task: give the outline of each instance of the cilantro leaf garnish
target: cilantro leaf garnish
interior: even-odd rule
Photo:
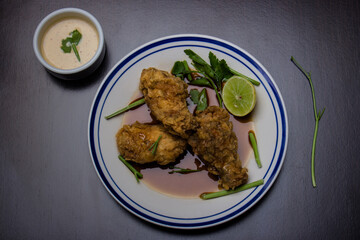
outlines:
[[[62,40],[62,44],[60,48],[62,49],[64,53],[70,53],[71,51],[72,48],[79,62],[81,61],[79,54],[76,47],[79,43],[82,37],[82,35],[76,28],[73,32],[69,33],[70,36]]]
[[[193,80],[191,74],[192,72],[189,67],[187,61],[183,60],[185,61],[176,61],[172,69],[171,73],[177,77],[180,77],[183,81],[185,77],[190,81],[192,81]]]
[[[208,106],[208,102],[206,89],[205,88],[200,92],[196,89],[191,89],[190,92],[190,97],[194,104],[197,104],[196,110],[197,110],[201,111],[206,109]]]
[[[184,79],[185,66],[184,65],[182,61],[176,61],[172,69],[171,73],[176,76],[181,78]]]

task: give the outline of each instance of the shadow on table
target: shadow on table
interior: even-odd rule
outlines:
[[[106,52],[103,61],[99,67],[89,76],[85,78],[76,80],[65,80],[57,78],[48,72],[47,73],[54,83],[64,88],[72,90],[84,89],[96,83],[100,79],[102,80],[109,66],[109,59],[108,52]]]

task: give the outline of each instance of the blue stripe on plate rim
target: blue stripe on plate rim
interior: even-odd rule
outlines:
[[[156,224],[168,227],[189,229],[192,228],[201,228],[213,226],[227,221],[243,213],[259,200],[270,188],[277,176],[283,163],[287,146],[287,131],[288,133],[286,110],[281,96],[277,88],[276,84],[272,81],[270,76],[263,67],[259,64],[243,50],[236,46],[226,41],[216,38],[204,35],[190,34],[184,34],[180,35],[175,35],[157,39],[136,49],[127,56],[120,60],[105,78],[103,82],[99,88],[90,111],[89,122],[89,130],[88,134],[90,151],[94,166],[97,172],[99,177],[110,194],[123,206],[129,211],[143,219]],[[119,71],[128,63],[133,59],[142,53],[159,46],[176,42],[190,42],[188,41],[202,42],[217,45],[236,53],[245,59],[255,68],[256,68],[268,83],[276,99],[278,106],[282,125],[281,138],[281,144],[279,150],[277,145],[279,129],[278,122],[278,115],[272,98],[270,98],[275,113],[277,132],[275,150],[269,167],[263,178],[265,178],[273,164],[276,153],[279,152],[276,163],[268,179],[257,194],[248,202],[240,208],[224,216],[212,220],[199,222],[190,223],[170,221],[166,221],[149,215],[132,206],[115,191],[104,174],[99,162],[96,151],[94,133],[97,111],[101,99],[110,82]],[[118,189],[131,201],[139,207],[155,215],[165,218],[176,220],[184,220],[186,221],[204,219],[216,216],[232,209],[248,198],[257,188],[253,189],[243,200],[230,208],[219,213],[204,217],[198,218],[177,218],[165,216],[144,208],[131,199],[126,196],[112,179],[103,160],[101,159],[109,176]],[[203,47],[219,51],[233,58],[245,66],[256,75],[248,66],[239,59],[234,56],[219,49],[197,45],[179,45],[163,48],[152,52],[141,58],[129,66],[114,82],[106,96],[100,111],[99,119],[106,99],[112,88],[125,72],[140,60],[154,53],[171,48],[189,46]],[[102,158],[101,150],[99,145],[100,157]],[[269,96],[269,89],[265,88],[265,89]]]

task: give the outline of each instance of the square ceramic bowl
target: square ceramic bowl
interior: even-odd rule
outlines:
[[[33,42],[33,46],[35,54],[38,59],[43,66],[53,75],[59,78],[67,80],[72,80],[84,78],[88,76],[96,70],[100,65],[104,57],[105,53],[105,47],[104,36],[101,25],[94,16],[87,12],[83,10],[76,8],[64,8],[58,10],[51,13],[42,20],[37,27],[34,35]],[[78,67],[70,69],[61,69],[49,64],[42,54],[41,50],[43,37],[49,27],[63,18],[79,18],[85,20],[90,23],[94,26],[98,34],[99,42],[98,47],[96,51],[94,56],[88,61],[84,64]],[[61,42],[59,42],[59,47],[60,49]]]

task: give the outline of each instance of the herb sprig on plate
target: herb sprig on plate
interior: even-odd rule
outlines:
[[[134,175],[137,181],[138,183],[139,181],[139,179],[143,178],[143,175],[138,171],[127,161],[120,155],[118,155],[118,157],[128,168]]]
[[[105,116],[105,120],[106,118],[107,120],[112,118],[125,112],[136,107],[143,105],[145,103],[145,99],[144,97],[142,98],[137,100],[131,103],[127,106],[107,116]]]
[[[181,79],[188,78],[189,84],[193,85],[209,87],[215,90],[216,96],[218,100],[220,108],[223,106],[222,96],[221,95],[223,83],[228,79],[235,75],[243,78],[249,81],[253,84],[257,86],[261,83],[251,78],[244,75],[229,67],[224,59],[219,60],[215,55],[215,54],[210,51],[208,56],[210,64],[208,63],[197,54],[190,49],[183,50],[187,56],[192,60],[192,64],[196,71],[192,71],[188,66],[187,61],[176,61],[172,69],[172,74],[181,78]],[[193,77],[192,73],[196,73],[200,74],[199,77]]]
[[[233,190],[224,190],[216,192],[208,193],[204,193],[200,195],[200,198],[204,200],[206,200],[220,197],[236,193],[252,188],[265,184],[263,179],[260,179],[260,180],[250,183],[242,185],[238,187]]]

